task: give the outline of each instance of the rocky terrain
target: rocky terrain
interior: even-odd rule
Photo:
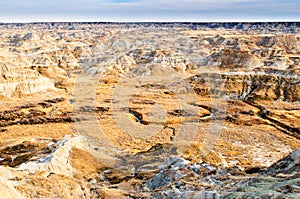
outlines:
[[[33,198],[300,198],[300,158],[299,154],[300,142],[300,42],[299,23],[120,23],[34,23],[30,24],[0,24],[0,139],[0,198]]]

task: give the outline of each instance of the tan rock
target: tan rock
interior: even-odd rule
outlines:
[[[99,190],[100,194],[100,197],[104,199],[128,199],[130,198],[126,192],[116,189],[101,189]]]

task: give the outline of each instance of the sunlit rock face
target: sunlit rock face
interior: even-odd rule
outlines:
[[[154,24],[43,23],[39,24],[0,24],[0,186],[0,194],[5,198],[242,198],[286,197],[298,198],[300,130],[300,76],[299,27],[292,23],[258,23]]]
[[[0,84],[0,94],[4,97],[10,97],[29,94],[37,93],[42,91],[53,90],[55,89],[54,84],[50,79],[43,76],[37,71],[33,70],[29,60],[25,59],[19,55],[15,55],[12,53],[2,53],[2,60],[0,64],[0,77],[1,75]]]

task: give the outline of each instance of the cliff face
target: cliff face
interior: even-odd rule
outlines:
[[[270,70],[260,70],[245,72],[228,72],[210,73],[206,73],[197,75],[190,78],[190,80],[196,93],[200,95],[208,95],[215,90],[223,91],[229,98],[233,99],[250,100],[248,101],[259,100],[265,100],[273,102],[277,100],[293,102],[299,101],[299,85],[300,79],[299,75],[298,70]],[[204,84],[206,82],[212,83],[209,86]]]
[[[3,60],[0,64],[0,77],[1,75],[0,84],[0,94],[4,97],[22,96],[24,94],[30,94],[37,93],[42,91],[53,90],[55,89],[54,84],[51,80],[43,76],[36,71],[32,69],[30,64],[28,62],[23,63],[19,58],[21,57],[14,57],[13,55],[9,56],[7,54],[1,59]],[[19,60],[21,61],[16,64]]]
[[[193,24],[181,24],[175,28],[170,24],[117,24],[46,23],[42,24],[7,24],[0,26],[0,134],[0,194],[7,198],[113,198],[178,198],[261,197],[282,197],[286,194],[291,197],[297,197],[299,174],[297,167],[300,132],[300,105],[299,33],[297,28],[288,24],[221,24]]]

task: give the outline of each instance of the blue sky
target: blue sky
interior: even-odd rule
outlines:
[[[191,21],[195,22],[224,21],[300,21],[300,5],[299,0],[47,0],[0,0],[0,22],[24,22],[47,21],[117,21],[121,22],[128,21]]]

